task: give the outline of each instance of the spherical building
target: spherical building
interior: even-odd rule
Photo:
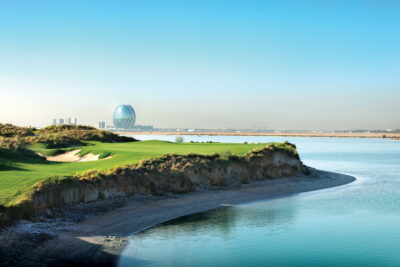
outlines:
[[[119,105],[114,109],[113,116],[113,122],[116,129],[132,129],[134,125],[136,117],[135,112],[132,106],[128,105]]]

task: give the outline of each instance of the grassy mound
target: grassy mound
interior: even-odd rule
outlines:
[[[96,161],[80,162],[50,162],[40,158],[32,157],[23,154],[3,151],[0,155],[0,162],[3,164],[0,172],[0,205],[12,206],[21,201],[26,193],[30,191],[32,187],[35,183],[43,181],[47,178],[57,176],[62,177],[71,176],[91,170],[99,172],[109,170],[119,166],[124,166],[137,163],[142,160],[148,160],[160,157],[166,154],[176,154],[181,155],[190,153],[194,153],[204,155],[210,155],[215,152],[228,158],[243,155],[256,148],[261,148],[270,144],[239,144],[217,143],[185,143],[179,144],[160,141],[148,141],[121,143],[105,143],[88,141],[86,146],[78,147],[75,149],[81,149],[81,154],[88,153],[99,154],[105,157],[111,156],[111,158]],[[53,153],[55,149],[46,149],[43,144],[34,144],[31,148],[35,151],[44,154]],[[277,144],[273,147],[280,147],[290,153],[295,153],[295,149],[290,144]],[[249,156],[255,156],[257,152],[255,149]]]
[[[105,183],[109,184],[114,177],[133,177],[144,183],[152,183],[151,179],[160,178],[164,186],[175,192],[173,188],[174,183],[180,184],[185,170],[193,171],[199,173],[204,170],[211,171],[219,167],[236,162],[245,166],[256,163],[258,159],[262,160],[265,156],[272,155],[277,152],[283,153],[292,158],[299,159],[295,146],[288,143],[246,144],[205,143],[199,144],[184,143],[180,144],[157,141],[144,141],[140,142],[115,144],[93,143],[93,146],[83,148],[83,153],[91,152],[97,154],[101,151],[105,155],[113,154],[112,158],[106,160],[93,162],[55,163],[34,161],[31,159],[14,157],[13,162],[19,159],[20,163],[12,166],[19,169],[0,172],[9,174],[0,179],[0,206],[0,221],[3,220],[3,225],[20,218],[28,218],[33,215],[32,200],[33,192],[40,189],[49,190],[56,190],[71,186],[90,183],[99,184]],[[162,192],[160,188],[152,186],[153,193]],[[105,149],[112,152],[104,153]],[[183,192],[189,189],[182,188]],[[7,184],[7,188],[2,186]]]
[[[27,144],[32,144],[39,143],[44,144],[46,148],[65,148],[71,146],[82,146],[86,144],[85,141],[95,141],[111,143],[138,141],[133,138],[122,136],[120,136],[108,131],[100,130],[90,126],[76,125],[69,125],[51,126],[44,128],[38,130],[34,128],[20,127],[9,124],[0,124],[0,148],[13,149],[18,149]]]
[[[19,136],[23,137],[28,136],[33,136],[35,135],[34,132],[36,130],[35,128],[21,127],[16,126],[9,124],[1,124],[0,122],[0,136],[3,137],[7,138]]]
[[[97,129],[93,127],[88,126],[76,125],[62,125],[58,126],[51,126],[41,129],[36,132],[38,136],[30,138],[28,142],[35,143],[45,143],[47,148],[59,148],[66,147],[74,145],[85,145],[84,141],[96,141],[113,143],[124,142],[129,142],[138,141],[133,138],[122,136],[117,135],[111,132]]]
[[[257,159],[261,159],[267,155],[271,155],[276,152],[281,152],[292,158],[300,159],[295,145],[288,143],[271,143],[264,146],[255,148],[244,154],[235,154],[229,151],[225,151],[221,153],[201,154],[191,152],[187,154],[165,154],[161,156],[150,159],[140,161],[136,163],[130,164],[123,166],[118,166],[111,169],[101,171],[95,170],[90,170],[81,174],[76,175],[71,179],[78,180],[88,180],[105,179],[119,175],[132,175],[139,172],[146,173],[171,173],[171,170],[175,170],[188,168],[192,168],[194,161],[198,167],[204,167],[208,169],[214,167],[208,164],[221,164],[233,161],[245,163]]]

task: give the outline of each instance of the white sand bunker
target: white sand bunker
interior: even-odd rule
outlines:
[[[63,162],[77,162],[94,161],[99,160],[100,153],[95,155],[96,154],[89,153],[81,157],[79,155],[80,149],[76,149],[59,155],[46,157],[46,160],[50,161]],[[111,158],[111,156],[107,156],[109,157],[103,158],[106,159]]]

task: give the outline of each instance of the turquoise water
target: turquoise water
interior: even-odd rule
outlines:
[[[222,208],[180,218],[149,229],[131,237],[129,244],[124,251],[120,260],[120,266],[304,266],[400,266],[400,142],[380,139],[303,138],[255,137],[195,137],[185,136],[185,140],[211,140],[225,142],[264,142],[289,140],[297,145],[300,155],[305,164],[320,169],[349,174],[356,177],[357,181],[348,185],[275,199]],[[158,139],[173,140],[175,136],[157,136]]]

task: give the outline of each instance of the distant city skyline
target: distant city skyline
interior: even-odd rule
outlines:
[[[371,129],[400,129],[400,34],[400,1],[316,1],[310,0],[290,1],[152,1],[47,1],[0,1],[0,123],[40,127],[51,125],[54,118],[78,118],[78,123],[97,126],[101,120],[111,125],[113,109],[120,104],[130,104],[135,108],[138,125],[152,125],[158,128],[248,128],[326,130]]]

